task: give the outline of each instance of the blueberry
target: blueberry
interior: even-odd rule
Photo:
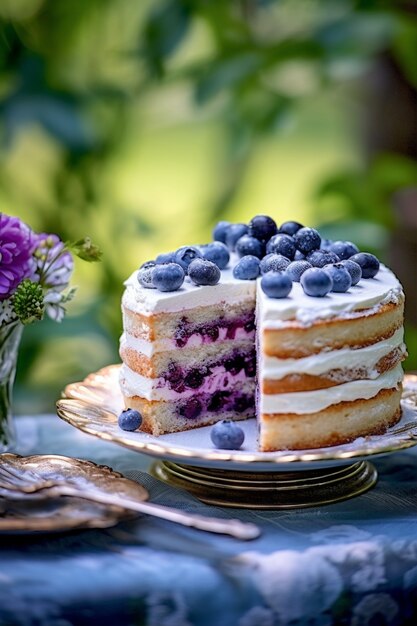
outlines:
[[[241,257],[248,255],[257,256],[260,260],[263,256],[265,251],[264,245],[261,241],[254,237],[246,234],[239,239],[236,244],[236,250],[237,254]]]
[[[241,427],[229,420],[223,420],[216,423],[212,428],[210,434],[211,439],[215,447],[221,449],[235,450],[240,448],[244,441],[244,433]]]
[[[142,422],[142,415],[136,410],[128,408],[122,411],[118,417],[118,424],[120,428],[126,431],[135,431],[141,426]]]
[[[178,263],[169,263],[155,266],[152,270],[152,283],[159,291],[166,292],[176,291],[180,288],[184,281],[185,276],[183,268]]]
[[[379,260],[373,255],[369,253],[361,252],[354,255],[349,259],[355,262],[360,265],[362,272],[362,278],[372,278],[378,273],[380,265]]]
[[[344,293],[350,288],[352,284],[352,280],[349,272],[340,262],[335,264],[327,265],[323,268],[330,276],[333,282],[332,292],[340,292]]]
[[[175,257],[176,253],[177,252],[173,251],[172,252],[162,253],[157,256],[155,260],[156,264],[160,264],[169,263],[175,262]]]
[[[360,251],[357,246],[351,242],[347,241],[336,241],[331,243],[329,249],[337,255],[341,260],[345,260],[356,254]]]
[[[297,249],[294,256],[294,260],[296,261],[301,260],[305,260],[306,258],[304,254],[298,250]]]
[[[233,274],[234,278],[241,280],[255,280],[259,276],[260,272],[260,262],[258,258],[252,255],[248,255],[241,258],[238,262],[233,269]]]
[[[323,297],[331,291],[333,285],[332,280],[328,273],[322,269],[313,267],[305,271],[302,275],[300,281],[302,288],[307,295],[315,297]]]
[[[293,237],[296,248],[306,255],[311,252],[320,248],[321,241],[321,237],[317,230],[313,229],[314,228],[303,227],[295,233],[294,237]]]
[[[249,226],[249,234],[259,240],[259,241],[266,242],[273,236],[277,233],[277,226],[275,222],[271,217],[264,215],[257,215],[250,221]]]
[[[140,266],[139,270],[140,269],[147,269],[155,267],[156,263],[156,261],[154,260],[150,260],[145,262]]]
[[[352,281],[352,286],[356,285],[360,280],[362,276],[362,270],[359,264],[355,262],[351,259],[343,260],[342,259],[341,264],[349,271]]]
[[[198,417],[201,413],[203,408],[201,403],[196,397],[192,397],[185,401],[179,408],[179,414],[188,419],[194,419]]]
[[[154,289],[155,287],[152,281],[152,272],[155,266],[149,266],[151,267],[147,267],[139,269],[137,276],[137,279],[140,285],[148,289]]]
[[[235,251],[235,247],[238,240],[244,235],[248,233],[248,228],[246,224],[240,223],[235,224],[230,224],[227,229],[225,238],[225,242],[230,251]]]
[[[216,264],[221,270],[226,268],[229,262],[230,258],[230,254],[225,244],[219,241],[215,241],[201,247],[200,249],[204,259],[208,260]]]
[[[190,388],[196,389],[202,385],[204,377],[203,378],[203,373],[201,372],[197,369],[193,369],[185,376],[184,381],[185,385]]]
[[[302,275],[306,270],[312,267],[312,266],[308,261],[304,260],[294,261],[289,264],[286,270],[286,272],[290,278],[294,282],[299,282]]]
[[[213,240],[221,242],[225,244],[226,242],[226,234],[227,230],[230,225],[230,222],[226,221],[219,221],[216,225],[213,230]]]
[[[332,240],[328,239],[322,239],[321,242],[320,249],[328,251],[332,250],[331,249],[331,247],[334,242]]]
[[[214,263],[205,259],[196,259],[192,261],[188,267],[188,274],[193,283],[204,286],[205,285],[214,286],[219,282],[221,275],[219,267]]]
[[[175,253],[175,263],[179,264],[187,275],[188,271],[188,266],[194,259],[198,258],[202,258],[202,254],[197,247],[193,246],[181,246]]]
[[[288,235],[284,234],[277,234],[270,239],[267,244],[266,249],[267,253],[281,254],[290,260],[294,259],[296,248],[292,237]]]
[[[270,271],[285,271],[289,264],[290,264],[290,260],[286,257],[280,254],[271,253],[265,256],[262,260],[260,264],[260,270],[263,275]]]
[[[288,222],[284,222],[279,228],[277,232],[287,234],[291,236],[295,234],[297,231],[303,227],[303,225],[297,222],[293,221],[286,221]]]
[[[290,292],[292,288],[292,281],[288,275],[280,272],[270,271],[263,275],[261,282],[261,287],[266,295],[272,298],[283,298],[287,297]]]
[[[339,257],[334,253],[330,251],[320,250],[316,250],[311,253],[307,255],[307,259],[310,264],[314,267],[318,267],[322,268],[326,265],[336,263],[340,261]]]

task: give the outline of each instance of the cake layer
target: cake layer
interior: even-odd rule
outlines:
[[[404,304],[404,298],[399,298],[397,302],[391,302],[369,310],[351,313],[343,317],[324,320],[317,320],[314,325],[304,326],[297,322],[287,322],[278,329],[265,328],[260,330],[263,353],[267,355],[282,358],[299,358],[319,353],[325,350],[333,350],[345,348],[365,347],[392,337],[395,332],[403,326]]]
[[[223,419],[244,419],[255,416],[255,382],[253,378],[236,384],[232,389],[225,391],[218,390],[213,393],[194,393],[192,397],[173,401],[151,401],[138,396],[131,397],[124,396],[125,406],[140,411],[143,419],[141,430],[157,436],[169,432],[175,432],[214,423]]]
[[[172,351],[159,352],[155,354],[150,358],[128,347],[122,342],[119,350],[123,362],[127,364],[131,370],[149,378],[156,378],[166,375],[173,363],[185,369],[189,369],[198,366],[203,363],[220,363],[232,357],[236,353],[254,355],[254,342],[252,340],[238,341],[221,342],[202,346],[196,350],[195,348],[185,348]]]
[[[263,394],[275,394],[323,389],[356,380],[371,379],[375,379],[381,374],[393,368],[400,363],[406,358],[406,351],[402,347],[393,349],[389,354],[384,356],[377,362],[368,367],[365,365],[352,368],[347,368],[339,367],[320,375],[313,375],[304,373],[298,374],[291,374],[280,379],[260,379],[260,388]],[[300,372],[305,371],[300,368]]]
[[[348,442],[362,436],[381,434],[389,427],[398,422],[401,416],[400,401],[402,389],[400,386],[382,390],[376,395],[368,399],[358,399],[339,403],[331,406],[324,410],[301,414],[297,414],[289,412],[284,414],[260,414],[260,450],[269,451],[287,449],[293,450],[315,448],[336,445]]]
[[[260,394],[259,410],[261,414],[303,414],[321,411],[332,405],[342,402],[360,399],[368,399],[374,396],[383,389],[398,387],[403,377],[403,371],[400,363],[375,379],[356,380],[328,388],[301,392],[273,394]]]

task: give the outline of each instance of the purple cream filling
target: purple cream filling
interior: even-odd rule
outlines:
[[[232,340],[236,338],[238,331],[242,331],[247,335],[253,336],[255,329],[255,320],[253,311],[239,317],[230,320],[223,318],[204,324],[197,325],[189,321],[187,317],[182,317],[174,335],[174,340],[177,347],[182,348],[186,346],[192,336],[199,335],[202,339],[202,343],[207,344],[213,343],[220,338]]]

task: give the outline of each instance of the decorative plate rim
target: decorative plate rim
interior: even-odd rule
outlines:
[[[81,399],[86,392],[93,395],[108,383],[110,377],[120,368],[120,364],[110,365],[90,374],[82,381],[67,385],[56,405],[58,416],[65,421],[83,432],[106,441],[111,441],[129,449],[155,457],[168,456],[182,462],[194,460],[208,462],[212,461],[259,465],[264,464],[277,465],[291,463],[300,463],[340,461],[385,454],[403,450],[417,445],[417,375],[406,374],[404,378],[404,389],[402,402],[408,402],[410,397],[413,404],[409,408],[415,412],[415,423],[394,426],[382,435],[363,437],[364,445],[352,450],[346,449],[349,444],[316,449],[267,452],[256,451],[248,452],[241,450],[236,451],[193,449],[175,445],[161,438],[150,435],[149,441],[129,439],[123,436],[123,430],[118,435],[95,430],[89,424],[92,420],[81,416],[80,412],[88,410],[98,419],[101,413],[105,415],[117,415],[107,408]],[[376,438],[382,441],[380,446],[370,445]],[[399,437],[393,442],[391,437]],[[415,391],[410,387],[415,387]],[[107,417],[104,421],[109,421]]]

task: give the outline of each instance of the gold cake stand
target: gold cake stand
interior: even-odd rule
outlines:
[[[236,451],[214,449],[210,439],[210,426],[157,437],[141,432],[125,432],[118,427],[117,417],[124,406],[118,383],[119,365],[113,365],[89,375],[84,381],[67,386],[57,405],[58,416],[78,429],[99,438],[148,455],[157,459],[151,467],[151,474],[174,487],[183,488],[205,503],[226,507],[261,509],[285,509],[318,506],[333,503],[359,495],[371,488],[377,482],[377,472],[370,460],[381,455],[403,450],[417,444],[417,376],[409,375],[405,377],[402,405],[403,410],[400,422],[382,435],[361,438],[349,444],[325,448],[299,451],[261,452],[257,451],[257,433],[255,419],[239,422],[245,433],[244,449]]]

